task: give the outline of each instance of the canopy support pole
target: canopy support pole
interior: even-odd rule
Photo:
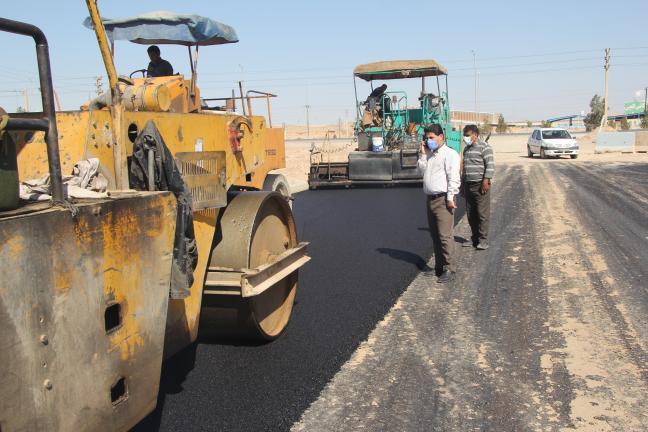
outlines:
[[[195,69],[194,67],[193,58],[191,50],[191,46],[188,46],[188,52],[190,65],[191,71],[191,78],[190,93],[190,97],[193,97],[194,93],[193,87],[194,83]]]
[[[358,123],[359,117],[359,110],[360,112],[358,97],[356,79],[355,74],[353,80],[354,87],[356,112],[356,124]]]
[[[95,33],[99,46],[102,57],[107,73],[112,96],[114,100],[118,96],[118,76],[113,61],[112,55],[103,23],[97,7],[96,0],[86,0],[86,2]]]
[[[195,55],[192,57],[191,46],[187,46],[188,50],[191,71],[190,97],[194,99],[196,94],[197,76],[198,51],[198,45],[196,45]]]

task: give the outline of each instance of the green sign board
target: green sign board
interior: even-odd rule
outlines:
[[[644,102],[642,101],[640,102],[628,102],[624,103],[624,114],[627,115],[637,114],[644,113],[645,107]]]

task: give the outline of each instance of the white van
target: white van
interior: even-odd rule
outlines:
[[[579,147],[575,138],[571,136],[567,130],[558,128],[539,128],[534,130],[528,140],[527,147],[528,157],[533,157],[534,154],[539,154],[541,158],[552,156],[558,157],[562,155],[568,155],[573,159],[578,158]]]

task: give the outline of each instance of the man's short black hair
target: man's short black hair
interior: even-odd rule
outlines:
[[[424,129],[424,134],[431,133],[432,133],[438,136],[439,135],[444,135],[444,132],[442,128],[439,124],[429,124],[431,125],[427,125]]]
[[[148,53],[155,53],[158,55],[160,55],[160,51],[159,47],[155,45],[151,45],[147,50]]]
[[[478,135],[479,135],[479,130],[477,126],[473,124],[468,124],[470,125],[466,125],[463,130],[463,135],[465,136],[470,133],[474,133]]]

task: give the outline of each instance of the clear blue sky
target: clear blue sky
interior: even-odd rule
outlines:
[[[474,110],[474,78],[472,49],[476,54],[480,85],[480,111],[502,112],[510,121],[534,120],[586,111],[592,94],[603,92],[603,48],[612,47],[610,78],[611,112],[623,111],[623,103],[636,97],[635,93],[648,85],[648,34],[646,30],[648,2],[544,1],[528,5],[520,1],[338,1],[266,1],[250,0],[246,2],[146,0],[133,1],[103,0],[98,4],[104,17],[122,17],[157,10],[200,14],[231,25],[238,31],[240,43],[201,49],[198,80],[204,97],[228,96],[240,78],[248,89],[271,91],[281,96],[273,101],[274,122],[305,123],[304,104],[311,104],[311,124],[326,123],[354,116],[352,68],[358,64],[377,60],[434,58],[448,68],[452,109]],[[80,25],[88,13],[82,0],[42,1],[7,2],[2,8],[3,17],[30,22],[42,28],[50,41],[54,81],[64,109],[75,109],[94,92],[94,76],[105,74],[93,33]],[[28,90],[32,111],[40,106],[33,43],[25,38],[2,33],[0,39],[3,60],[0,66],[0,105],[11,111],[24,103],[23,88]],[[117,69],[122,75],[147,66],[146,47],[119,41],[116,47]],[[189,72],[186,48],[162,46],[163,54],[180,72]],[[416,97],[415,87],[397,81],[389,87],[411,90],[410,98]],[[368,88],[360,85],[361,98],[367,95]]]

